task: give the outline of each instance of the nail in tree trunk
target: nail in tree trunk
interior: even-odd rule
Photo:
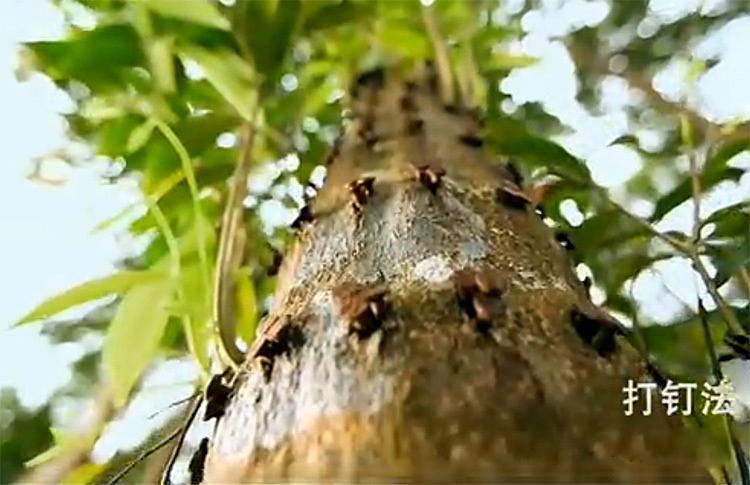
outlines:
[[[665,417],[655,395],[652,416],[624,415],[622,388],[629,378],[643,377],[643,365],[611,319],[593,305],[574,272],[567,241],[544,224],[519,187],[518,176],[482,146],[481,124],[473,113],[456,106],[443,106],[430,80],[411,83],[375,72],[362,76],[354,90],[353,119],[329,158],[326,184],[298,221],[299,239],[282,266],[273,310],[263,324],[263,335],[249,355],[211,442],[205,469],[206,483],[240,483],[264,481],[413,481],[417,482],[582,481],[658,482],[669,481],[710,481],[690,449],[681,439],[679,417]]]

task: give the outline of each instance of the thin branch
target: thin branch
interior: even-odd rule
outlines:
[[[692,261],[694,267],[703,280],[709,293],[716,303],[727,324],[733,332],[743,333],[742,326],[734,313],[719,292],[713,280],[708,273],[698,253],[701,236],[700,235],[702,225],[700,216],[701,196],[700,170],[698,166],[698,158],[694,146],[694,141],[689,120],[683,116],[681,122],[683,141],[689,151],[688,155],[690,166],[690,173],[692,189],[693,212],[692,238],[688,246],[688,254]]]
[[[711,331],[707,317],[707,313],[700,297],[700,293],[697,293],[699,317],[706,347],[708,353],[712,371],[717,383],[721,381],[723,377],[719,361],[716,352]]]
[[[691,255],[694,267],[705,283],[707,290],[714,300],[719,310],[730,329],[737,334],[745,334],[744,329],[734,313],[719,292],[713,280],[710,276],[705,266],[698,255]]]
[[[147,196],[143,199],[149,211],[152,215],[162,235],[167,246],[170,259],[170,275],[173,279],[175,283],[177,298],[181,305],[186,304],[184,292],[179,281],[181,273],[181,258],[178,241],[173,232],[166,216],[155,201]],[[184,313],[181,318],[189,350],[194,357],[198,355],[194,336],[190,318]],[[199,364],[199,368],[204,375],[207,372],[201,360],[197,358]]]
[[[207,256],[205,219],[200,204],[200,199],[197,181],[189,153],[176,134],[167,123],[161,120],[156,120],[155,125],[170,143],[177,154],[184,172],[190,192],[196,219],[196,224],[198,236],[198,252],[202,274],[206,291],[210,290],[210,279]]]
[[[213,318],[218,327],[220,350],[228,364],[236,370],[244,360],[244,353],[236,347],[235,299],[234,294],[235,285],[234,280],[242,261],[246,235],[245,232],[243,202],[247,195],[247,182],[252,162],[252,153],[256,130],[252,123],[246,123],[242,130],[238,161],[233,174],[228,196],[222,219],[222,225],[218,249],[214,283]]]
[[[162,483],[169,483],[168,479],[168,475],[171,470],[171,466],[180,450],[188,429],[196,414],[202,401],[202,394],[198,394],[192,398],[192,402],[185,419],[179,424],[169,433],[153,445],[144,450],[135,458],[130,461],[105,483],[108,485],[114,485],[124,478],[133,468],[176,438],[180,438],[170,453],[170,458],[166,467],[162,475]],[[167,481],[163,482],[165,476],[167,477]]]
[[[739,285],[742,290],[747,298],[750,298],[750,273],[747,268],[741,267],[738,271],[738,277]]]
[[[113,485],[117,483],[137,465],[154,453],[166,445],[172,440],[178,436],[181,431],[181,427],[178,427],[151,447],[145,450],[136,458],[128,463],[105,484],[108,485]]]
[[[612,200],[605,194],[605,198],[610,205],[616,210],[641,226],[649,233],[672,247],[679,252],[684,254],[688,254],[690,250],[689,246],[683,242],[659,231],[654,228],[652,224],[629,212],[621,206]]]
[[[719,293],[713,280],[704,265],[697,250],[697,245],[689,244],[674,238],[657,230],[648,222],[632,214],[616,203],[608,198],[606,199],[613,208],[640,225],[651,234],[669,245],[677,251],[691,260],[694,267],[705,283],[707,290],[714,300],[728,325],[734,332],[744,334],[743,328],[736,316],[724,299]]]
[[[455,101],[455,94],[454,90],[455,82],[446,45],[439,30],[439,26],[435,17],[434,12],[430,6],[424,5],[422,7],[423,19],[428,36],[433,46],[437,70],[441,101],[447,105],[453,105]]]
[[[184,423],[176,429],[173,433],[178,439],[171,451],[169,458],[161,476],[160,485],[171,485],[170,477],[172,469],[182,448],[188,430],[202,404],[204,394],[200,393],[193,398]],[[165,444],[172,440],[170,439],[163,444]]]

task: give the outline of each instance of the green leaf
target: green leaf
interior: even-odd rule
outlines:
[[[149,59],[151,64],[151,68],[156,85],[161,92],[168,93],[174,92],[176,88],[173,49],[174,39],[170,37],[159,37],[151,40],[148,50]]]
[[[205,287],[200,266],[199,264],[192,264],[182,268],[181,281],[181,295],[184,300],[179,305],[179,316],[186,317],[189,328],[184,328],[188,345],[199,364],[202,368],[207,370],[211,367],[208,355],[208,348],[212,334],[211,333],[212,324],[211,317],[211,290]]]
[[[531,134],[522,123],[509,117],[499,116],[490,118],[487,123],[488,135],[488,142],[502,154],[518,158],[524,162],[534,166],[544,167],[566,179],[585,184],[589,184],[591,180],[589,172],[586,166],[560,146],[552,141]]]
[[[28,468],[32,468],[49,461],[65,453],[71,446],[74,441],[71,436],[61,431],[59,428],[51,427],[50,431],[53,437],[54,443],[51,447],[27,461],[23,464]]]
[[[108,383],[111,387],[115,404],[120,407],[125,404],[133,387],[156,355],[160,341],[169,317],[168,308],[173,292],[173,282],[166,278],[133,286],[124,296],[110,325],[105,339],[102,354],[104,372]]]
[[[328,5],[323,5],[323,2],[309,2],[304,5],[311,5],[318,8],[307,17],[304,26],[304,30],[309,31],[323,30],[331,28],[336,28],[344,25],[358,22],[370,18],[375,12],[376,2],[362,2],[342,1]]]
[[[106,464],[92,463],[83,463],[69,471],[61,481],[65,485],[86,485],[94,482],[94,481],[102,472],[108,468]]]
[[[239,337],[243,339],[246,343],[251,344],[255,337],[258,318],[257,300],[254,286],[251,279],[249,271],[245,269],[238,272],[235,279],[235,287],[237,307],[237,317],[236,332]]]
[[[715,225],[714,231],[710,234],[709,239],[716,239],[736,237],[748,237],[750,230],[750,206],[746,200],[719,210],[710,215],[706,220],[702,222],[701,228],[711,224]]]
[[[576,246],[581,248],[587,254],[604,247],[611,248],[617,245],[625,244],[632,239],[639,236],[646,236],[650,234],[643,226],[615,210],[609,210],[588,218],[579,226],[570,230],[570,235]]]
[[[155,127],[154,123],[151,118],[131,131],[127,142],[126,149],[129,154],[141,148],[148,142]]]
[[[183,170],[179,169],[161,179],[157,185],[148,193],[143,195],[150,198],[152,204],[158,203],[161,198],[172,190],[175,186],[184,181],[185,175]],[[129,205],[113,216],[97,224],[94,229],[95,233],[104,231],[110,229],[113,225],[129,216],[134,210],[142,206],[142,200]]]
[[[378,42],[385,50],[408,58],[417,59],[424,59],[429,57],[432,50],[428,39],[422,32],[422,30],[410,27],[407,23],[399,20],[390,20],[382,22],[378,30]]]
[[[704,167],[701,177],[701,191],[706,191],[723,180],[738,180],[744,172],[740,169],[727,166],[728,162],[736,155],[745,150],[750,150],[750,138],[744,138],[722,144],[713,154]],[[692,194],[692,181],[688,175],[679,185],[663,196],[657,201],[654,213],[651,218],[652,222],[657,221],[673,209],[688,199]]]
[[[123,68],[141,66],[145,58],[139,38],[132,26],[123,24],[102,25],[90,31],[74,31],[67,40],[59,41],[32,42],[25,45],[35,54],[36,61],[48,76],[57,81],[79,80],[92,87],[118,85],[123,81]]]
[[[227,49],[210,50],[195,46],[182,46],[177,49],[182,60],[189,59],[197,63],[204,69],[207,79],[222,96],[231,104],[244,119],[251,120],[253,108],[256,102],[255,77],[252,67],[237,54]]]
[[[692,195],[692,181],[688,175],[679,185],[663,196],[658,200],[655,206],[655,210],[650,221],[655,222],[663,217],[673,209],[689,199]],[[701,181],[701,189],[705,191],[722,181],[727,180],[732,180],[737,181],[745,173],[741,169],[723,166],[721,169],[709,169],[702,174]]]
[[[492,54],[489,60],[482,66],[483,70],[490,70],[494,69],[502,71],[507,71],[515,68],[526,67],[537,63],[539,59],[534,57],[521,54],[512,54],[504,52],[498,52]]]
[[[230,26],[229,22],[216,7],[215,5],[207,0],[147,0],[146,5],[151,11],[167,17],[170,17],[187,22],[223,30],[229,30]]]
[[[239,29],[251,53],[256,70],[267,78],[272,79],[284,60],[291,46],[293,37],[300,19],[301,5],[299,0],[255,0],[251,1],[240,2],[237,8],[241,21]]]
[[[161,276],[161,273],[154,271],[121,271],[110,276],[90,281],[73,287],[41,303],[19,321],[16,326],[30,322],[47,318],[75,306],[113,294],[125,291],[135,285],[147,282]]]
[[[741,267],[750,268],[750,238],[746,237],[743,239],[737,239],[732,241],[727,244],[706,244],[707,249],[712,258],[712,263],[716,267],[717,273],[713,279],[718,288],[728,281]],[[746,233],[750,230],[746,226]]]
[[[680,321],[670,325],[653,325],[640,327],[647,345],[648,352],[655,356],[660,365],[667,373],[686,381],[693,381],[706,378],[711,372],[711,366],[706,346],[701,320],[697,315],[689,315]],[[726,332],[726,325],[719,311],[712,311],[707,314],[707,319],[714,345],[720,344]]]

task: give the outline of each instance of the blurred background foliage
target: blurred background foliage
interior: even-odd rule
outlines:
[[[10,388],[2,391],[0,417],[3,483],[23,479],[23,462],[42,468],[67,464],[62,481],[85,484],[122,465],[164,432],[156,428],[141,444],[113,445],[105,461],[90,455],[111,421],[147,391],[143,376],[168,361],[194,362],[193,386],[210,375],[213,350],[212,294],[221,220],[241,150],[250,150],[252,164],[244,206],[245,255],[237,275],[237,334],[249,345],[257,324],[267,310],[274,285],[273,267],[293,237],[287,226],[322,181],[324,158],[347,120],[348,87],[359,71],[384,64],[408,68],[432,57],[433,47],[424,27],[423,5],[415,1],[311,0],[210,1],[206,0],[55,0],[71,21],[65,39],[27,43],[21,52],[20,78],[40,70],[69,95],[76,107],[66,117],[71,141],[93,146],[95,157],[109,159],[108,180],[136,179],[143,199],[101,223],[99,231],[122,231],[143,244],[137,254],[124,254],[118,273],[77,286],[40,304],[19,323],[40,326],[53,342],[86,346],[69,383],[40,409],[22,409]],[[750,215],[746,198],[704,204],[696,222],[691,212],[695,195],[709,198],[748,177],[750,109],[730,120],[713,115],[687,95],[669,95],[657,89],[657,74],[679,58],[686,61],[680,84],[688,93],[721,59],[695,55],[695,44],[750,11],[747,1],[684,2],[677,15],[665,16],[657,8],[666,2],[596,0],[514,1],[479,0],[468,2],[438,0],[431,7],[459,84],[471,84],[484,114],[490,150],[513,160],[525,177],[527,189],[539,191],[548,222],[571,235],[581,275],[592,277],[594,298],[626,323],[639,327],[648,351],[673,378],[701,382],[715,371],[707,343],[720,356],[731,352],[724,336],[748,334],[749,309]],[[624,105],[625,128],[604,137],[600,145],[625,150],[640,161],[636,171],[617,187],[602,183],[591,169],[590,154],[575,144],[580,131],[556,105],[509,95],[511,76],[543,63],[526,44],[535,20],[565,11],[595,11],[570,21],[551,37],[575,64],[577,106],[594,118],[605,113],[611,83],[624,85],[630,98]],[[637,280],[671,262],[683,264],[683,277],[695,282],[695,292],[673,295],[680,305],[666,317],[655,318],[634,294]],[[702,422],[703,433],[719,444],[717,463],[732,463],[728,422],[719,416]],[[97,404],[94,421],[72,426],[56,418],[55,406],[91,407],[92,395]],[[106,303],[81,318],[62,320],[55,315],[74,306],[107,297]],[[130,481],[143,481],[151,473],[146,460]],[[256,131],[251,147],[239,136],[244,126]],[[689,223],[671,227],[667,220],[676,213]],[[83,26],[75,21],[81,11],[94,20]],[[617,171],[616,151],[610,151],[609,170]],[[748,425],[731,423],[742,435]],[[181,407],[164,411],[174,419]],[[71,155],[68,163],[87,164]],[[698,312],[698,298],[709,310]],[[553,91],[557,79],[545,79]]]

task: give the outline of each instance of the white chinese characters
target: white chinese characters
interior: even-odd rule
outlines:
[[[697,383],[680,383],[668,380],[657,397],[665,409],[668,416],[676,414],[689,415],[693,414],[694,400],[693,396],[698,387]],[[700,395],[703,400],[701,410],[702,414],[726,414],[730,413],[735,397],[735,392],[731,382],[726,379],[723,379],[715,385],[705,381],[702,387]],[[658,390],[657,384],[652,382],[635,382],[630,378],[623,390],[624,396],[623,403],[625,415],[630,416],[636,412],[636,404],[640,404],[640,412],[646,416],[652,413],[654,396]]]

